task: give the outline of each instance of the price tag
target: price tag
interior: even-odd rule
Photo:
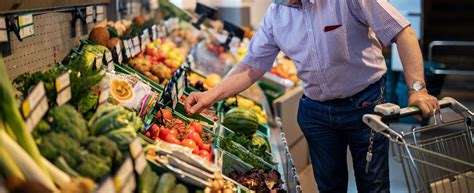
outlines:
[[[130,153],[134,162],[134,168],[137,173],[137,174],[141,175],[141,174],[147,165],[147,163],[143,149],[138,137],[131,142],[129,146],[130,150]]]
[[[86,15],[90,15],[94,14],[94,7],[92,6],[87,6],[86,9]]]
[[[56,101],[59,106],[60,106],[66,103],[71,99],[71,95],[70,80],[69,72],[66,72],[57,77],[55,83],[57,95]]]
[[[135,176],[133,175],[131,176],[127,179],[127,180],[125,184],[120,191],[120,193],[134,193],[136,188],[136,183]]]
[[[103,64],[103,56],[96,56],[95,61],[95,66],[97,70],[100,70],[102,68]]]
[[[105,19],[105,15],[103,14],[97,14],[96,17],[96,22],[99,22],[104,20]]]
[[[177,95],[176,83],[172,83],[174,84],[172,88],[171,87],[172,92],[171,90],[172,107],[174,110],[176,107],[176,105],[178,102],[177,98],[178,99],[176,95]]]
[[[153,41],[157,39],[158,38],[157,29],[156,25],[153,25],[151,28],[152,36],[153,37],[151,37]]]
[[[116,62],[119,64],[121,64],[123,59],[122,56],[122,50],[120,44],[120,42],[119,42],[115,45],[115,49],[116,57],[117,57]]]
[[[21,38],[25,38],[34,35],[34,31],[33,16],[32,14],[26,14],[18,16],[18,23],[20,31],[19,30],[20,36]]]
[[[108,63],[107,64],[111,63],[113,61],[112,54],[108,49],[104,54],[104,58],[107,60],[104,60]]]
[[[86,18],[86,23],[89,23],[87,24],[92,23],[94,22],[94,16],[92,15],[88,15]]]
[[[47,111],[48,109],[47,97],[45,95],[45,91],[44,84],[41,80],[34,88],[30,94],[25,99],[22,104],[22,110],[23,114],[26,119],[26,125],[27,129],[31,132]]]
[[[123,163],[121,167],[118,170],[114,178],[115,186],[115,187],[117,190],[121,190],[127,185],[127,181],[130,181],[129,178],[134,176],[134,172],[133,174],[134,169],[133,165],[132,160],[129,156]]]
[[[100,185],[96,190],[95,192],[98,193],[114,193],[116,192],[113,178],[111,177],[107,177]]]
[[[108,99],[110,94],[109,89],[107,86],[106,88],[102,89],[99,95],[98,108],[98,109],[102,107],[106,104],[107,104]]]
[[[96,6],[96,12],[97,14],[101,14],[104,13],[104,6]]]
[[[133,47],[139,46],[140,43],[139,38],[137,35],[135,38],[134,36],[132,40],[133,44],[132,43]]]

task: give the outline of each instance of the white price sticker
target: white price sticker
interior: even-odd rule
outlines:
[[[98,104],[99,104],[98,108],[100,108],[104,106],[106,104],[110,94],[108,86],[107,88],[102,89],[99,95]]]
[[[94,14],[94,7],[92,6],[87,6],[86,9],[86,15],[90,15]]]
[[[112,62],[113,58],[112,57],[112,53],[108,50],[107,50],[104,55],[105,55],[105,58],[107,62],[108,63]]]
[[[114,193],[116,192],[113,178],[111,177],[107,177],[100,185],[96,190],[95,192],[98,193]]]
[[[26,125],[27,129],[31,132],[47,111],[48,109],[48,102],[45,93],[44,83],[41,80],[34,88],[30,94],[25,99],[22,104],[22,111],[25,118],[26,116]]]
[[[122,190],[123,186],[124,188],[126,184],[130,177],[130,176],[134,176],[134,172],[133,174],[134,169],[133,165],[132,160],[129,156],[123,163],[121,167],[118,170],[114,178],[115,186],[117,190]]]
[[[35,25],[31,24],[27,26],[25,26],[20,28],[19,35],[20,33],[20,38],[24,38],[29,37],[34,35],[34,26]]]
[[[96,6],[96,12],[97,14],[101,14],[104,13],[104,6]]]
[[[100,70],[102,68],[103,64],[103,56],[96,56],[95,62],[95,66],[97,70]]]
[[[177,81],[177,87],[178,93],[177,97],[178,99],[184,94],[185,86],[185,73],[186,72],[182,71],[180,76]]]
[[[68,102],[71,98],[71,87],[67,86],[69,87],[66,87],[65,89],[58,93],[56,101],[58,105],[59,106],[60,106]]]
[[[116,46],[115,44],[115,48],[117,59],[117,63],[120,64],[121,64],[123,59],[122,56],[122,50],[120,44],[120,42],[117,42]]]
[[[157,39],[158,38],[157,33],[157,29],[156,25],[153,25],[151,28],[152,35],[152,39],[153,41]]]
[[[86,18],[86,23],[89,23],[87,24],[92,23],[93,23],[94,19],[94,16],[92,15],[88,15]]]
[[[105,19],[105,15],[103,14],[97,14],[96,17],[96,22],[99,22],[104,20]]]
[[[133,175],[131,175],[127,180],[126,182],[120,191],[120,193],[134,193],[136,188],[136,183],[135,176]]]
[[[70,80],[69,72],[65,72],[56,78],[55,83],[57,95],[56,101],[59,106],[60,106],[66,103],[71,99],[71,95]]]
[[[134,37],[133,36],[132,42],[133,40],[133,44],[132,44],[134,47],[139,46],[140,43],[139,38],[138,36]]]

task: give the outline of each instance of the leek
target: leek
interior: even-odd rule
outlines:
[[[0,106],[0,116],[3,120],[7,127],[11,128],[11,131],[15,134],[12,138],[16,139],[18,143],[31,157],[34,161],[39,166],[46,176],[48,176],[47,170],[44,165],[41,159],[41,155],[30,132],[26,128],[25,123],[19,111],[18,105],[16,103],[15,98],[12,92],[13,90],[11,82],[7,73],[8,72],[4,62],[2,54],[0,52],[0,101],[3,103]]]

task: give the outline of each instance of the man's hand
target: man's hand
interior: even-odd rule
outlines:
[[[209,90],[211,91],[199,92],[194,92],[189,95],[185,102],[185,108],[188,114],[192,114],[199,113],[203,110],[211,106],[217,101],[218,101],[219,95],[215,90]]]
[[[437,99],[433,96],[429,94],[428,93],[426,89],[416,92],[412,92],[409,94],[408,105],[411,106],[416,106],[422,111],[423,117],[428,117],[433,115],[436,111],[440,109],[440,107]]]

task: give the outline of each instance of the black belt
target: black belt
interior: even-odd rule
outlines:
[[[331,104],[336,104],[334,105],[341,104],[345,104],[354,101],[354,98],[356,98],[366,92],[370,90],[376,86],[380,86],[381,82],[383,81],[384,77],[381,78],[381,79],[370,85],[361,91],[352,96],[345,98],[332,99],[330,100],[322,101],[322,103]]]

